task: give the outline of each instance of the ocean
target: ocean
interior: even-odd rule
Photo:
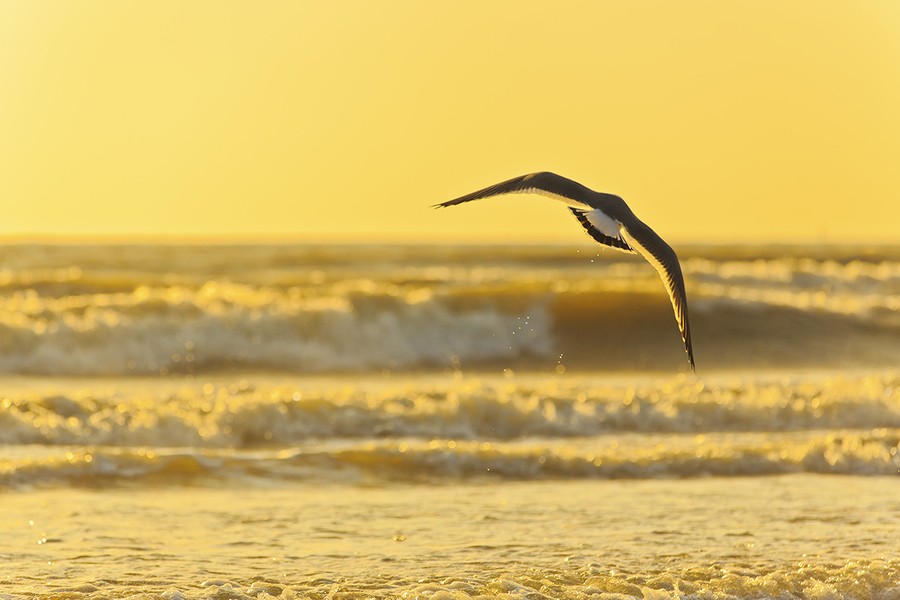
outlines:
[[[642,260],[589,245],[65,244],[0,245],[0,598],[329,599],[395,598],[624,599],[699,598],[900,599],[900,246],[690,246],[677,248],[685,274],[697,371],[692,374],[658,273]]]

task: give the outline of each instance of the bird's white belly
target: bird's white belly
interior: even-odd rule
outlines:
[[[618,221],[614,220],[597,208],[586,213],[587,218],[592,225],[602,233],[607,236],[615,238],[620,238],[619,225]]]

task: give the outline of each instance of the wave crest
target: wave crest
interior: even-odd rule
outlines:
[[[771,432],[900,429],[900,378],[893,374],[843,378],[758,381],[748,378],[698,383],[683,377],[634,385],[551,378],[536,381],[462,379],[445,385],[385,387],[305,391],[302,379],[291,385],[257,387],[244,380],[229,384],[159,388],[151,394],[143,384],[108,394],[88,391],[66,394],[23,392],[3,397],[0,413],[0,443],[170,448],[189,447],[267,447],[333,439],[397,438],[476,440],[511,440],[531,438],[571,438],[632,433],[697,435],[715,432]]]
[[[0,372],[63,375],[115,375],[213,371],[228,367],[306,373],[335,371],[412,370],[462,364],[466,369],[504,365],[552,370],[557,364],[593,370],[687,368],[671,309],[656,272],[642,261],[604,254],[591,258],[567,248],[311,247],[67,247],[5,247],[7,266],[0,273]],[[717,249],[686,252],[682,260],[688,291],[695,350],[700,368],[778,365],[892,365],[900,351],[900,263],[893,248],[871,254],[832,249],[820,256],[802,256],[797,249],[754,248],[740,252]]]

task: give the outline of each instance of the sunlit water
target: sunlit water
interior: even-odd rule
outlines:
[[[660,281],[648,265],[577,248],[227,247],[12,247],[3,248],[0,289],[0,598],[748,598],[900,598],[900,320],[900,253],[891,249],[696,249],[683,253],[699,372],[691,375]]]
[[[680,480],[444,481],[421,485],[405,483],[318,485],[299,481],[277,485],[43,490],[4,496],[3,591],[39,596],[71,590],[73,597],[156,595],[166,597],[431,597],[443,590],[442,597],[587,598],[616,593],[638,598],[689,595],[712,597],[897,598],[900,573],[900,501],[895,480],[854,476],[795,475],[760,478],[707,478]]]

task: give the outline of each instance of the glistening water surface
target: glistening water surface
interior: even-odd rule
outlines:
[[[900,598],[900,252],[895,248],[694,248],[682,252],[699,371],[691,375],[663,287],[652,267],[624,256],[564,247],[238,246],[48,246],[3,246],[0,297],[0,598],[768,598]]]

